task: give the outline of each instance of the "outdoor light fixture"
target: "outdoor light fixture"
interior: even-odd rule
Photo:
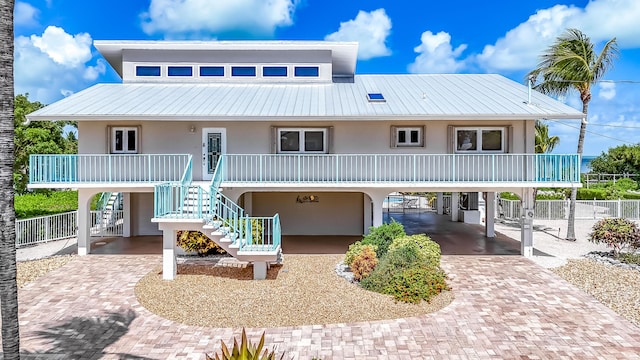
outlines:
[[[319,197],[316,195],[303,195],[305,196],[298,195],[296,199],[297,204],[298,203],[302,203],[319,202]]]
[[[191,125],[189,129],[189,130],[191,133],[195,133],[196,129],[197,128],[193,125]]]

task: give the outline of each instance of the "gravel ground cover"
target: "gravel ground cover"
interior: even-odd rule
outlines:
[[[17,279],[18,287],[20,288],[28,283],[33,281],[51,271],[61,267],[75,258],[71,255],[65,255],[63,256],[55,256],[36,260],[24,261],[19,261],[17,264]]]
[[[611,265],[605,264],[589,259],[569,259],[566,265],[551,270],[561,277],[594,297],[599,301],[619,314],[639,326],[640,326],[640,271],[629,269],[625,269]]]
[[[150,311],[168,319],[189,325],[212,327],[273,327],[354,322],[409,317],[435,312],[450,304],[454,297],[453,292],[447,291],[437,296],[429,303],[423,302],[417,305],[394,302],[392,297],[365,290],[335,274],[335,265],[342,260],[343,255],[287,255],[284,265],[271,267],[265,281],[252,281],[252,268],[217,267],[185,264],[179,265],[177,278],[173,281],[163,281],[160,267],[151,272],[140,280],[135,289],[136,296],[142,305]]]

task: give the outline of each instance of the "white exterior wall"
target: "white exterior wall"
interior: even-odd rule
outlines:
[[[363,194],[347,192],[273,192],[263,193],[257,192],[252,195],[252,216],[272,216],[277,212],[280,216],[283,235],[363,235]],[[307,202],[301,203],[297,202],[298,196],[308,196],[310,195],[318,196],[319,202]]]
[[[154,214],[153,201],[153,193],[131,193],[130,197],[131,199],[131,236],[156,235],[162,235],[162,231],[159,230],[157,223],[152,223],[151,220]]]

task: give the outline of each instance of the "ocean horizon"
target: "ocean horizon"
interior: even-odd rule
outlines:
[[[581,173],[588,173],[590,170],[590,162],[594,159],[598,157],[599,156],[582,156],[581,161]]]

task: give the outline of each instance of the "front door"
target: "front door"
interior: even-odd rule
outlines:
[[[224,128],[203,128],[202,151],[202,161],[203,167],[202,171],[203,177],[202,175],[203,180],[211,180],[220,156],[226,152],[226,132]]]

